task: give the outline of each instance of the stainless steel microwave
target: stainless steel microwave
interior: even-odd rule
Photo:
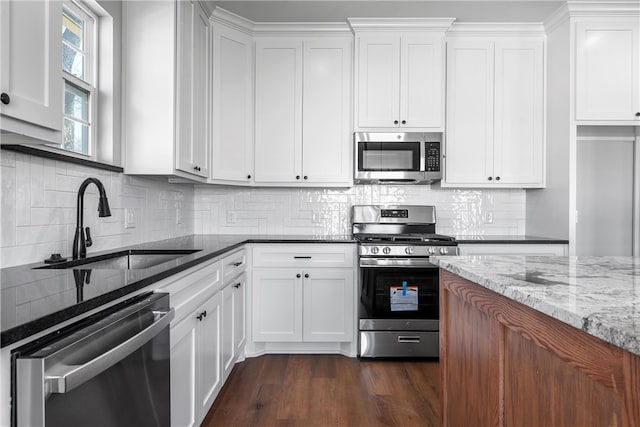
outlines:
[[[359,132],[354,134],[355,146],[355,184],[362,184],[378,183],[383,184],[425,184],[440,180],[442,176],[441,166],[442,162],[442,133],[431,132],[423,133],[414,132],[402,133],[393,132],[385,133],[367,133]]]

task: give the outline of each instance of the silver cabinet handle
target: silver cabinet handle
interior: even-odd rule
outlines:
[[[49,391],[53,393],[66,393],[81,385],[85,382],[98,375],[129,355],[156,336],[163,329],[169,325],[175,314],[173,307],[168,311],[152,311],[156,319],[151,325],[117,346],[82,365],[77,365],[61,366],[61,368],[67,368],[60,372],[53,373],[45,372],[45,382]]]

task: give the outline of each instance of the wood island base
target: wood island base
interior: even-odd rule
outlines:
[[[640,357],[447,271],[440,269],[441,330],[440,357],[442,381],[442,426],[483,426],[640,426]]]

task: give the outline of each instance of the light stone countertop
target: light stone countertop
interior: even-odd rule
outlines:
[[[605,341],[640,356],[640,257],[559,257],[537,256],[481,256],[449,257],[431,257],[432,262],[441,268],[588,333]]]

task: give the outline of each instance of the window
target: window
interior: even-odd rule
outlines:
[[[96,51],[97,17],[76,2],[65,2],[63,7],[62,30],[62,72],[64,85],[63,126],[62,144],[55,147],[86,156],[92,156],[95,151],[95,125],[94,120],[96,116],[97,76]]]

